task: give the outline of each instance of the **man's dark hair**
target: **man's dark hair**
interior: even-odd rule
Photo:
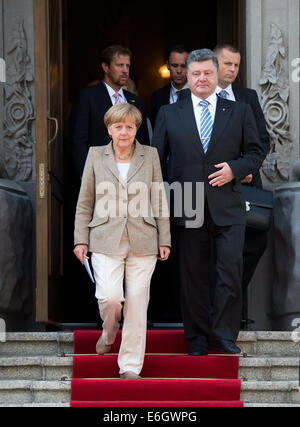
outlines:
[[[168,59],[168,62],[172,53],[177,53],[181,54],[185,53],[189,53],[188,49],[183,45],[179,44],[175,45],[173,45],[168,51],[167,61]]]
[[[217,56],[218,55],[224,50],[222,49],[226,49],[228,50],[232,53],[237,53],[241,54],[239,50],[234,46],[233,45],[224,43],[225,44],[219,44],[214,48],[214,52]]]
[[[208,49],[199,49],[201,50],[196,50],[191,52],[188,57],[187,59],[186,66],[188,72],[189,67],[192,62],[204,62],[209,60],[213,60],[212,61],[218,71],[219,67],[219,63],[216,54],[212,51]]]
[[[129,56],[131,60],[132,58],[132,53],[130,49],[126,47],[119,45],[113,45],[104,49],[101,54],[100,63],[104,63],[110,66],[114,56],[116,55],[120,55]]]

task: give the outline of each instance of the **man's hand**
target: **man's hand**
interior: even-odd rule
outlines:
[[[88,251],[88,246],[86,245],[77,245],[74,250],[74,253],[78,259],[79,259],[82,264],[84,264],[84,260],[87,255]]]
[[[159,255],[158,260],[162,261],[166,261],[169,257],[170,253],[170,248],[168,247],[161,247],[159,248],[160,256]]]
[[[207,178],[212,181],[208,183],[213,187],[221,187],[229,183],[235,178],[233,173],[232,170],[228,164],[229,163],[222,163],[214,166],[216,167],[214,168],[221,169]]]
[[[245,179],[240,182],[243,184],[251,184],[253,180],[253,175],[251,174],[249,175],[245,178]]]

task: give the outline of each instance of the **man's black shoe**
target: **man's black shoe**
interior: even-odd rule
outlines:
[[[227,354],[240,354],[242,350],[231,341],[227,340],[221,340],[220,342],[210,345],[209,348],[210,351],[214,351],[223,352]]]
[[[203,349],[205,348],[201,349],[190,349],[189,355],[192,356],[204,356],[208,355],[208,353],[207,349]]]

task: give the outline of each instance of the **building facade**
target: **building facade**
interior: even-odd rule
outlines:
[[[168,11],[159,9],[159,2],[148,5],[157,26],[157,31],[150,31],[154,21],[149,23],[149,31],[142,31],[147,22],[140,22],[143,11],[114,8],[103,2],[95,2],[103,11],[101,19],[90,24],[94,11],[86,9],[81,17],[73,2],[66,0],[0,0],[0,205],[1,215],[0,238],[0,317],[5,320],[9,330],[42,330],[47,326],[57,327],[63,324],[81,322],[76,316],[76,310],[66,317],[69,288],[66,284],[65,257],[69,249],[66,239],[66,217],[65,210],[67,202],[65,173],[67,168],[68,138],[67,129],[68,115],[74,92],[94,78],[97,61],[86,59],[84,45],[90,57],[98,44],[106,45],[121,39],[136,52],[135,74],[141,96],[148,100],[147,83],[152,79],[157,88],[164,83],[158,80],[156,70],[164,59],[163,45],[172,44],[172,33],[168,26]],[[248,298],[248,314],[256,320],[255,328],[259,330],[290,330],[298,326],[297,321],[300,316],[300,272],[297,264],[300,234],[297,230],[297,208],[300,197],[299,161],[300,157],[300,42],[299,38],[300,0],[217,0],[208,7],[207,13],[212,19],[200,35],[199,46],[193,29],[189,28],[190,11],[186,11],[185,42],[194,48],[211,47],[220,42],[227,42],[237,45],[243,53],[242,69],[240,83],[258,91],[271,137],[271,150],[261,170],[265,188],[273,190],[275,198],[274,224],[269,236],[269,247],[260,264],[250,287]],[[113,24],[117,18],[121,23],[117,35],[112,32]],[[89,26],[96,28],[90,39],[85,38]],[[144,52],[153,48],[153,58]],[[143,41],[136,45],[137,34]],[[145,62],[148,69],[142,68]]]

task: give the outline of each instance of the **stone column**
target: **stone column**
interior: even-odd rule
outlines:
[[[14,234],[15,244],[11,241],[10,254],[6,254],[11,264],[11,260],[16,259],[15,266],[16,270],[14,279],[7,264],[1,265],[0,273],[1,295],[9,296],[4,305],[0,305],[0,317],[5,314],[8,330],[16,331],[34,328],[35,280],[35,177],[35,116],[34,93],[34,0],[0,0],[0,64],[5,62],[6,67],[5,72],[6,82],[0,82],[0,178],[4,180],[6,190],[0,190],[7,207],[2,213],[1,222],[7,226],[1,229],[2,237],[9,238],[10,230],[15,229],[22,233],[21,225],[23,220],[21,213],[23,205],[26,221],[23,239]],[[31,254],[30,258],[20,256],[21,252]],[[13,216],[13,205],[17,209]],[[18,252],[17,245],[21,245]],[[31,210],[27,204],[31,204]]]
[[[248,86],[256,90],[259,94],[271,137],[271,151],[262,168],[262,175],[264,187],[275,192],[276,188],[291,181],[293,169],[300,153],[300,131],[299,127],[300,105],[300,85],[296,78],[297,72],[295,67],[300,56],[300,46],[299,41],[300,5],[299,0],[247,0],[247,76]],[[279,244],[273,228],[269,234],[269,247],[258,268],[249,290],[249,317],[256,319],[255,329],[266,329],[280,328],[280,323],[274,321],[275,310],[271,302],[276,291],[274,287],[274,269],[275,251]],[[276,221],[279,213],[275,204],[274,216]],[[281,328],[286,329],[286,323]]]
[[[274,326],[278,329],[282,329],[289,330],[298,326],[300,317],[300,223],[299,219],[300,207],[300,159],[295,167],[294,176],[297,181],[282,185],[276,189],[274,201],[277,215],[275,216],[274,227],[274,239],[275,243],[274,258],[274,266],[275,274],[272,297],[272,304],[274,320]]]

